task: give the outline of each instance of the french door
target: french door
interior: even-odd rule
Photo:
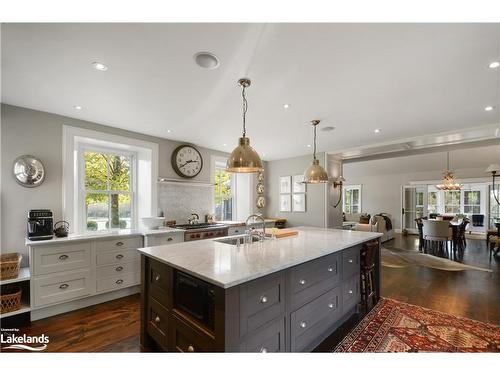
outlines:
[[[402,229],[406,229],[410,233],[419,233],[416,224],[415,219],[420,217],[427,216],[428,193],[426,185],[408,185],[402,187],[402,196],[401,225]]]

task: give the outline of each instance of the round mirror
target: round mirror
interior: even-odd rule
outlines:
[[[42,184],[44,180],[45,176],[45,172],[44,167],[41,161],[33,156],[28,155],[24,155],[17,158],[14,163],[13,169],[13,173],[16,181],[21,185],[25,187],[36,187]]]

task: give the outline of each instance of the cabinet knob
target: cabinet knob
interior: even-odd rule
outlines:
[[[195,350],[193,346],[191,345],[189,345],[187,349],[188,352],[194,352]]]
[[[334,270],[332,266],[329,266],[327,270],[329,271],[327,272],[333,272]]]
[[[118,279],[118,281],[117,279],[115,283],[118,284],[122,284],[123,282],[123,280],[122,279]]]
[[[350,289],[348,292],[349,294],[353,294],[353,290]]]
[[[69,285],[65,283],[66,284],[62,284],[58,287],[61,289],[65,289],[69,287]]]
[[[300,285],[304,285],[306,282],[306,280],[304,279],[300,279],[299,282]]]
[[[160,323],[161,320],[159,316],[157,315],[154,320],[156,324]]]
[[[172,237],[168,237],[167,240],[167,241],[171,241],[174,239]]]
[[[351,257],[349,260],[348,258],[348,263],[353,263],[353,259]]]
[[[114,269],[118,272],[119,272],[123,270],[123,267],[121,266],[119,266]]]
[[[69,258],[69,256],[65,254],[61,255],[59,257],[60,260],[65,260]]]
[[[334,304],[333,303],[329,303],[328,306],[331,310],[332,309],[334,308]]]
[[[117,254],[116,257],[116,259],[122,259],[124,256],[121,254]]]
[[[306,328],[307,325],[305,321],[301,321],[300,323],[300,327],[302,328]]]
[[[160,281],[161,278],[160,275],[156,275],[155,280],[156,282]]]
[[[125,244],[123,242],[119,241],[116,243],[116,246],[122,246]]]
[[[260,302],[262,303],[266,303],[268,300],[269,299],[265,296],[263,296],[260,298]]]
[[[267,348],[263,347],[260,349],[261,354],[262,353],[267,353],[268,352]]]

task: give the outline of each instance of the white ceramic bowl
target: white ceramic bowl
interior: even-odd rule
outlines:
[[[163,225],[165,218],[163,217],[145,217],[141,218],[141,220],[142,224],[148,229],[157,229],[161,226]]]

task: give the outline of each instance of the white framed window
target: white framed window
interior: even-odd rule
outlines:
[[[361,185],[348,185],[343,188],[343,212],[348,214],[361,213]]]
[[[156,216],[157,212],[158,148],[158,144],[126,137],[63,125],[63,219],[69,222],[71,232],[76,234],[97,230],[139,229],[139,217]]]
[[[480,214],[482,210],[481,209],[481,204],[482,194],[481,190],[474,189],[476,190],[469,190],[463,192],[463,213],[471,215],[474,214]]]
[[[236,180],[235,175],[226,171],[226,159],[221,157],[212,157],[212,176],[211,176],[214,187],[213,207],[215,216],[214,220],[233,220],[236,216],[235,210],[236,208]]]

